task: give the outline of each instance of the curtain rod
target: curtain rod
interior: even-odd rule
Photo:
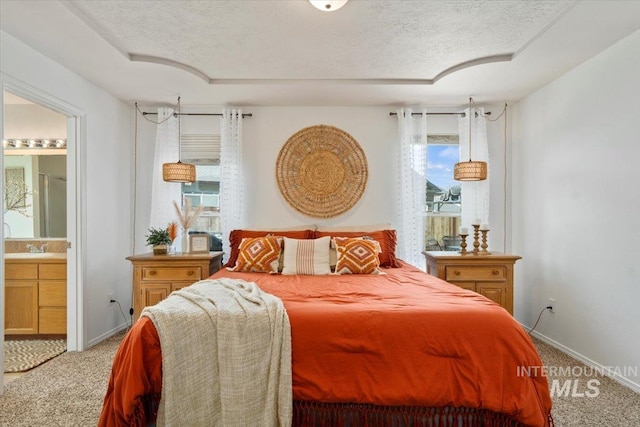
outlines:
[[[445,112],[430,112],[432,113],[427,112],[426,115],[460,115],[461,117],[465,117],[467,113],[461,112],[457,113]],[[413,114],[412,112],[412,116],[418,116],[424,114],[422,113],[418,113],[414,112]],[[389,115],[392,116],[397,116],[397,112],[390,112]],[[491,112],[486,112],[483,114],[487,115],[491,115]],[[477,117],[479,113],[475,112],[475,116]]]
[[[174,116],[177,116],[178,114],[182,116],[223,116],[223,114],[221,113],[174,113]],[[143,117],[144,116],[149,115],[156,115],[159,113],[147,112],[142,112]],[[252,117],[252,113],[243,113],[242,116],[243,118],[248,117]]]

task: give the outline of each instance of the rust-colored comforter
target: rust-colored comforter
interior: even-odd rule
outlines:
[[[504,309],[478,294],[458,288],[403,263],[402,268],[385,269],[386,275],[288,276],[220,271],[211,278],[227,276],[256,282],[262,289],[282,299],[291,323],[292,347],[293,399],[301,401],[354,402],[388,406],[448,406],[480,408],[509,415],[524,425],[548,426],[551,403],[546,377],[518,376],[519,366],[542,366],[530,337]],[[156,396],[161,392],[161,349],[153,324],[146,318],[141,318],[127,335],[116,355],[99,425],[108,426],[134,423],[149,409],[142,407],[141,395]]]

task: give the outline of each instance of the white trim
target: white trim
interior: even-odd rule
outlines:
[[[86,143],[86,113],[81,109],[33,86],[21,80],[2,72],[0,76],[0,90],[7,91],[56,111],[68,117],[67,124],[68,135],[67,162],[67,174],[68,186],[74,186],[76,191],[68,195],[67,241],[71,243],[71,249],[67,253],[67,347],[68,351],[79,351],[85,349],[83,321],[83,281],[84,261],[83,250],[86,233],[86,207],[78,201],[86,199],[86,175],[84,153],[84,147]],[[4,296],[0,301],[0,317],[4,319]],[[0,337],[0,346],[4,345],[4,332]],[[4,103],[2,103],[1,110],[4,117]],[[0,252],[4,259],[4,246]]]
[[[583,363],[589,367],[597,370],[606,376],[640,394],[640,385],[600,364],[554,340],[534,330],[531,335],[560,351]],[[522,325],[527,331],[531,328],[523,325]]]
[[[87,344],[87,349],[92,347],[124,330],[125,330],[129,327],[128,323],[124,323],[106,332],[91,340]]]
[[[3,268],[0,268],[0,282],[2,285],[0,288],[0,348],[4,349],[4,306],[5,308],[4,297],[5,284],[4,277],[4,225],[0,231],[0,257],[3,263]],[[4,133],[4,90],[1,90],[3,86],[3,82],[2,75],[0,75],[0,132]],[[4,372],[4,350],[0,354],[0,371]],[[4,153],[0,157],[0,170],[4,171]],[[0,212],[0,222],[4,223],[4,208]],[[4,191],[4,172],[0,180],[2,191]],[[4,380],[0,384],[0,396],[2,396],[4,389]]]

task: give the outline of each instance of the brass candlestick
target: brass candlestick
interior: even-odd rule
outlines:
[[[467,247],[466,239],[468,235],[466,234],[460,234],[461,239],[460,248],[461,246],[461,250],[458,252],[463,255],[467,254],[466,246]]]
[[[472,225],[474,229],[474,240],[473,245],[474,247],[473,252],[474,254],[478,254],[480,245],[479,240],[479,229],[480,225],[478,224],[472,224]]]
[[[482,234],[481,254],[486,255],[491,253],[487,251],[488,244],[487,243],[487,235],[489,230],[480,230],[480,231]]]

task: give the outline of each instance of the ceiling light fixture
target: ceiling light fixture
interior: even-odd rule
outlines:
[[[339,9],[346,4],[348,0],[309,0],[312,5],[318,9],[327,12],[334,11]]]
[[[175,163],[164,163],[162,167],[163,180],[168,182],[189,183],[195,182],[196,178],[196,174],[195,165],[187,163],[183,163],[180,161],[181,149],[181,125],[180,102],[180,97],[178,98],[177,108],[173,115],[177,114],[178,120],[178,161]]]
[[[468,143],[469,149],[469,160],[464,162],[459,162],[454,165],[454,179],[458,181],[477,181],[486,180],[488,168],[487,163],[483,161],[473,161],[471,158],[471,128],[472,123],[471,121],[474,116],[472,114],[472,105],[473,101],[471,97],[469,99],[469,139]]]

